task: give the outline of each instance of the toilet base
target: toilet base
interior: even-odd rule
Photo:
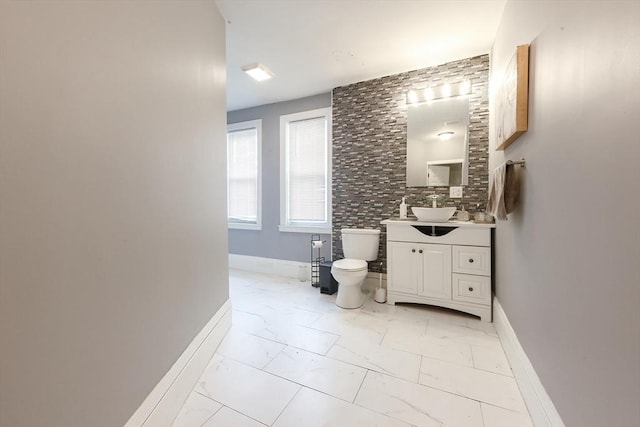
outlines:
[[[364,301],[364,296],[360,288],[360,284],[354,285],[346,285],[346,286],[339,284],[337,296],[336,301],[336,306],[346,309],[352,309],[359,308],[363,305]]]

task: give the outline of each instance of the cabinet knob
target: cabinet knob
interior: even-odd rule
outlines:
[[[473,257],[472,259],[471,257],[468,261],[469,263],[473,263],[474,261]]]
[[[412,253],[415,253],[417,251],[414,249],[412,249]]]
[[[419,250],[419,253],[423,253],[423,250]]]
[[[474,288],[472,287],[470,287],[468,288],[469,292],[473,292]]]

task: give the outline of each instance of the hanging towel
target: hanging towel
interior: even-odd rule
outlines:
[[[519,195],[519,175],[516,170],[516,166],[513,164],[507,163],[506,168],[504,199],[506,212],[507,214],[511,213],[515,210]]]
[[[502,220],[506,220],[507,218],[506,210],[504,202],[504,192],[506,173],[506,164],[503,164],[495,169],[492,173],[489,182],[489,188],[487,208],[487,212],[494,216],[496,218]]]
[[[513,212],[518,198],[519,188],[518,178],[513,164],[502,164],[493,171],[490,178],[487,208],[487,212],[500,220],[507,220],[507,214]]]

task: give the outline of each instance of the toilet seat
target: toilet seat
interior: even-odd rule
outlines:
[[[332,266],[343,271],[359,271],[366,270],[368,267],[367,261],[363,260],[351,259],[341,259],[333,262]]]

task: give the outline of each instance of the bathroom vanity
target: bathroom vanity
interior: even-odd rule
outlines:
[[[420,303],[450,308],[478,316],[484,321],[492,322],[492,234],[496,224],[481,224],[453,221],[438,223],[389,219],[381,222],[387,229],[387,299],[389,304],[402,303]]]

